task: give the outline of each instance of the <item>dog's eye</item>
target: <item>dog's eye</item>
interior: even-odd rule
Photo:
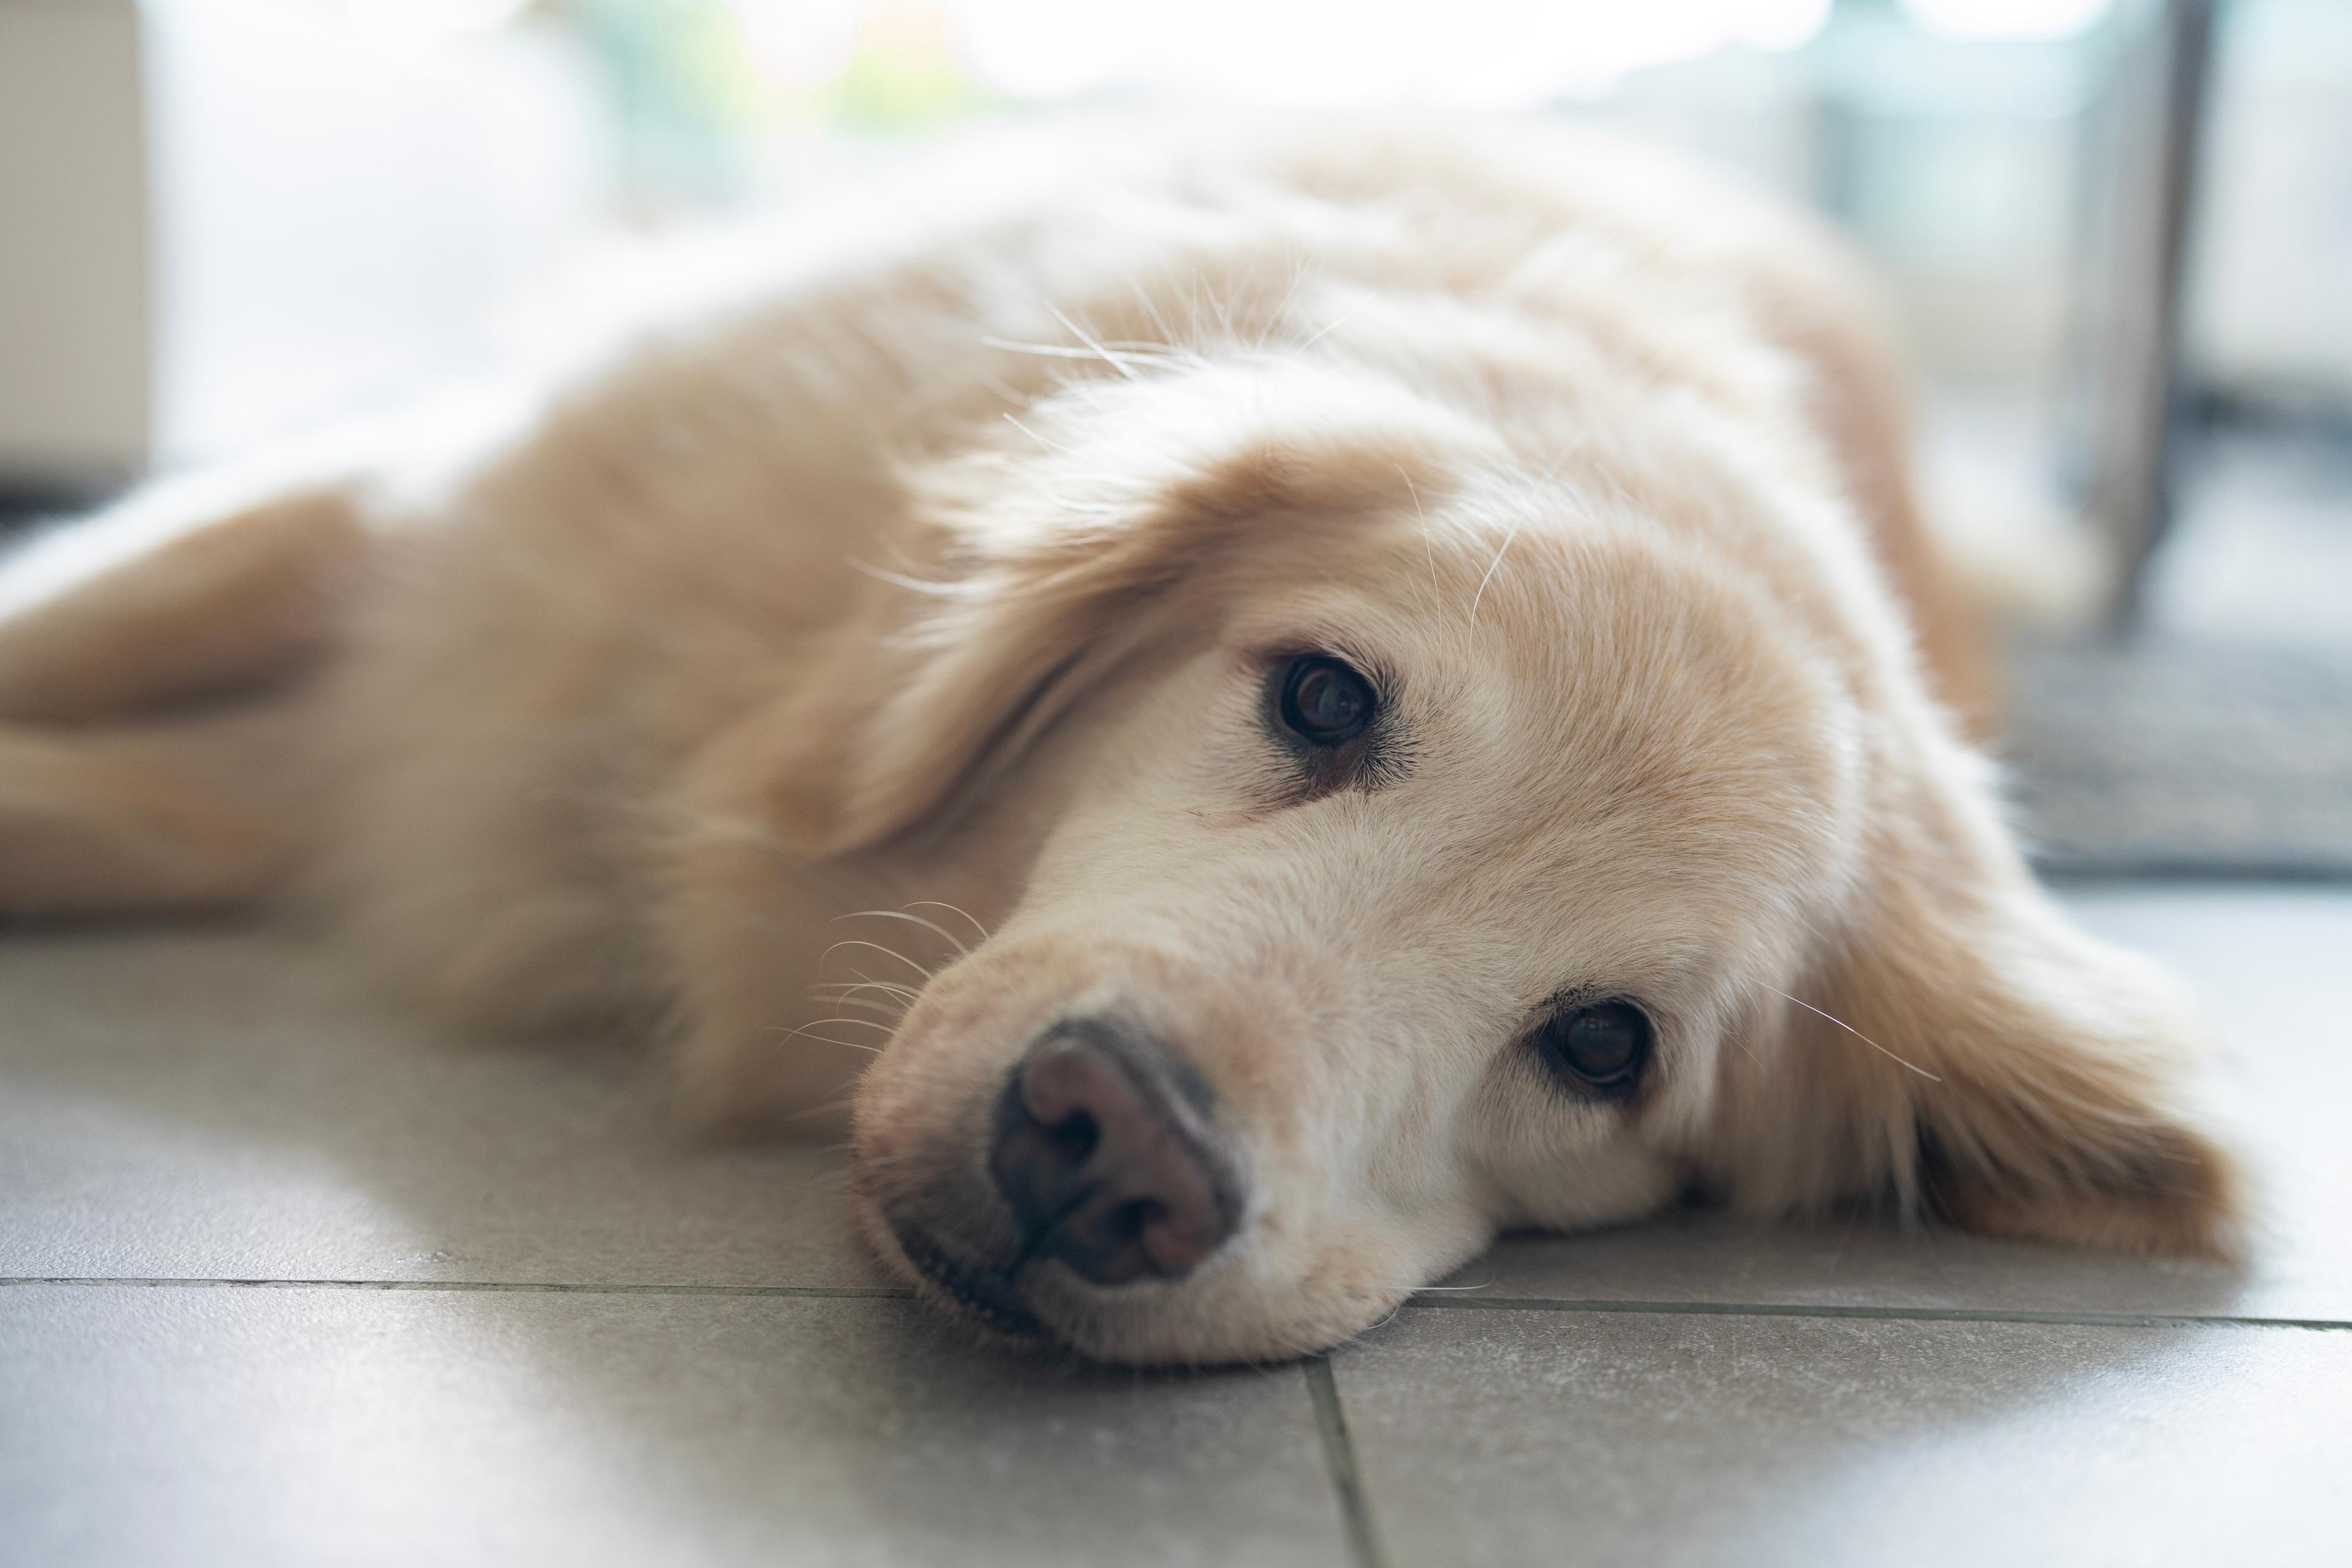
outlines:
[[[1376,714],[1378,700],[1366,679],[1343,661],[1326,656],[1306,656],[1292,660],[1284,675],[1279,710],[1284,724],[1307,742],[1318,747],[1337,747],[1364,732]]]
[[[1652,1031],[1648,1018],[1638,1006],[1624,1001],[1604,1001],[1561,1013],[1545,1024],[1536,1037],[1537,1047],[1552,1068],[1580,1089],[1607,1098],[1622,1097],[1637,1084],[1650,1054]]]

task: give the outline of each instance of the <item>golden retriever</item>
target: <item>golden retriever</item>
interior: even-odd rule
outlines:
[[[1577,1228],[1638,1216],[1696,1187],[1759,1214],[1859,1204],[2012,1237],[2212,1256],[2240,1245],[2245,1184],[2200,1089],[2204,1035],[2173,984],[2071,927],[2026,869],[1964,730],[1986,700],[1973,637],[1915,515],[1897,389],[1857,269],[1806,223],[1654,154],[1538,124],[1425,123],[983,140],[698,264],[598,353],[513,395],[158,488],[20,552],[0,584],[0,910],[55,917],[320,900],[347,943],[427,1007],[488,1031],[637,1026],[668,1037],[682,1094],[706,1115],[812,1126],[851,1111],[855,1216],[881,1255],[945,1308],[1003,1332],[1146,1364],[1276,1357],[1342,1341],[1512,1227]]]

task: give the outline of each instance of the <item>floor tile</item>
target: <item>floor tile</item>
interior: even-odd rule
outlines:
[[[638,1052],[469,1048],[433,1036],[337,980],[332,965],[285,940],[251,932],[200,931],[0,941],[0,1275],[428,1279],[859,1285],[879,1278],[844,1231],[838,1154],[807,1146],[699,1149],[669,1130],[656,1079]],[[2352,1317],[2352,1140],[2341,1135],[2352,1098],[2352,1017],[2334,997],[2341,954],[2352,952],[2352,893],[2116,887],[2068,895],[2092,928],[2168,960],[2189,978],[2240,1052],[2271,1176],[2273,1223],[2252,1271],[1980,1241],[1944,1231],[1906,1238],[1864,1224],[1760,1229],[1714,1215],[1683,1215],[1622,1231],[1509,1241],[1447,1282],[1493,1297],[1829,1303],[2038,1310]]]
[[[908,1302],[732,1296],[187,1287],[21,1286],[0,1289],[0,1510],[7,1561],[65,1568],[86,1564],[433,1564],[439,1568],[668,1563],[1336,1563],[1345,1561],[1339,1518],[1301,1369],[1183,1378],[1088,1372],[981,1349]]]
[[[1447,1285],[1494,1298],[1801,1303],[2126,1313],[2236,1314],[2352,1320],[2352,1013],[2339,999],[2352,942],[2352,892],[2339,889],[2256,889],[2116,884],[2068,890],[2066,900],[2091,931],[2158,957],[2183,975],[2231,1046],[2267,1190],[2264,1230],[2252,1265],[2243,1271],[2181,1261],[2134,1259],[2074,1249],[1990,1242],[1943,1230],[1907,1237],[1864,1222],[1765,1228],[1717,1215],[1676,1215],[1658,1223],[1580,1237],[1514,1238],[1457,1273]]]
[[[642,1051],[609,1047],[499,1048],[442,1038],[341,980],[326,957],[280,935],[218,929],[65,935],[10,934],[0,942],[0,1276],[477,1279],[858,1285],[878,1277],[845,1232],[838,1152],[805,1146],[701,1148],[668,1122],[659,1079]]]
[[[1394,1563],[1769,1565],[2056,1563],[2158,1565],[2246,1562],[2283,1567],[2352,1562],[2352,1510],[2344,1505],[2344,1478],[2352,1472],[2352,1332],[2279,1328],[2126,1328],[1415,1308],[1335,1357],[1335,1374],[1376,1523]]]

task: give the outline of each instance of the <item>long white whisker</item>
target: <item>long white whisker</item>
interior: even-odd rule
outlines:
[[[877,943],[856,939],[848,939],[827,947],[820,957],[819,965],[833,952],[844,947],[864,947],[886,954],[917,971],[927,981],[932,977],[932,972],[908,956]]]
[[[1008,412],[1002,416],[1004,420],[1034,442],[1048,454],[1059,455],[1062,449],[1047,440],[1013,414]]]
[[[847,1006],[873,1014],[889,1020],[894,1026],[904,1019],[914,1005],[915,994],[887,990],[873,983],[861,983],[845,988],[811,987],[811,994],[837,1006]],[[877,1000],[856,994],[865,990],[881,990],[886,1000]],[[835,994],[827,996],[828,990]]]
[[[781,1031],[788,1038],[804,1038],[878,1056],[883,1051],[881,1047],[839,1040],[835,1038],[813,1033],[810,1028],[803,1027]]]
[[[1395,470],[1405,485],[1413,504],[1421,531],[1423,534],[1433,595],[1442,593],[1433,554],[1433,538],[1415,485],[1402,465],[1395,465]]]
[[[986,346],[1037,356],[1059,358],[1094,363],[1098,361],[1118,363],[1106,352],[1094,348],[1076,348],[1066,345],[1024,342],[992,337],[983,337],[981,341]]]
[[[1479,605],[1486,589],[1499,569],[1505,556],[1520,531],[1521,523],[1515,521],[1506,535],[1502,544],[1477,587],[1468,616],[1469,624],[1475,627]]]
[[[899,983],[880,981],[863,971],[852,968],[850,972],[858,981],[877,985],[894,994],[901,996],[910,1003],[919,999],[920,993],[917,988]]]
[[[967,911],[959,907],[942,900],[919,900],[909,903],[907,908],[933,907],[940,908],[954,914],[970,922],[983,941],[989,940],[992,935],[985,926]]]
[[[1910,1070],[1932,1081],[1942,1082],[1939,1077],[1906,1060],[1823,1010],[1769,985],[1764,985],[1766,989],[1835,1025]]]
[[[863,918],[887,918],[900,920],[930,931],[953,945],[961,957],[970,957],[970,950],[962,941],[936,923],[921,917],[893,910],[868,910],[850,913],[836,917],[836,921]]]
[[[829,983],[810,987],[812,995],[831,992],[845,997],[863,991],[879,991],[903,1003],[910,1003],[920,994],[910,987],[867,979],[846,983]],[[865,1003],[860,1005],[877,1006],[882,1004]]]
[[[1114,353],[1098,342],[1059,309],[1048,303],[1047,309],[1062,325],[1078,338],[1100,358],[1131,382],[1139,379],[1133,368],[1126,363],[1126,357]]]
[[[894,1020],[903,1016],[906,1010],[903,1005],[895,1006],[888,1003],[870,1001],[847,994],[841,994],[823,998],[836,1006],[845,1005],[881,1015]],[[834,987],[812,987],[812,994],[820,994]]]

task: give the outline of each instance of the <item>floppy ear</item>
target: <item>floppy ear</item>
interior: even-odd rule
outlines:
[[[838,629],[809,671],[737,743],[757,747],[770,827],[785,847],[814,857],[864,847],[915,826],[982,775],[1008,764],[1078,696],[1156,638],[1215,623],[1218,591],[1238,560],[1379,508],[1445,493],[1453,458],[1492,448],[1493,436],[1402,392],[1297,367],[1245,374],[1221,371],[1142,385],[1097,388],[1052,453],[1019,460],[992,453],[936,469],[916,486],[917,506],[951,544],[938,582],[905,584],[877,623]]]
[[[2082,934],[2034,882],[1986,814],[1966,851],[1925,857],[1891,847],[1838,949],[1787,1010],[1780,1081],[1734,1085],[1722,1112],[1765,1201],[1785,1207],[1874,1195],[1982,1233],[2144,1252],[2228,1258],[2242,1251],[2248,1225],[2249,1183],[2239,1156],[2218,1130],[2210,1102],[2212,1045],[2182,990],[2151,963]],[[1778,1105],[1776,1138],[1739,1130],[1741,1100]]]

